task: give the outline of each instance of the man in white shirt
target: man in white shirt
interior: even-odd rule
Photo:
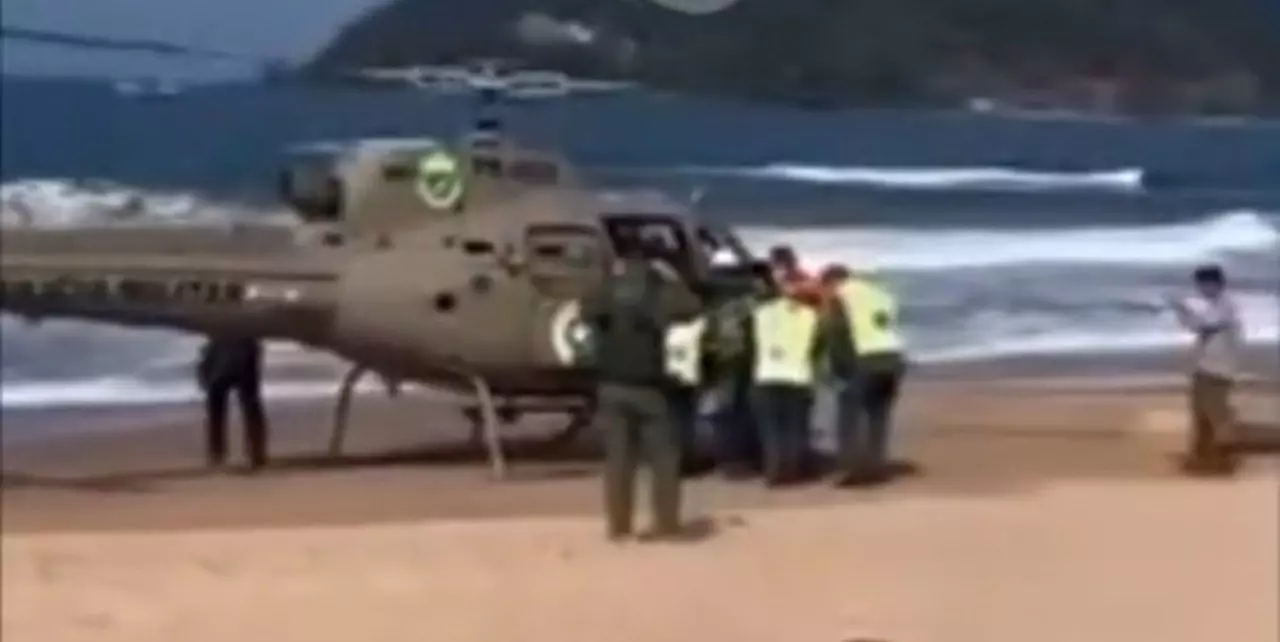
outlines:
[[[1231,390],[1240,370],[1244,343],[1244,334],[1235,303],[1226,292],[1226,276],[1220,265],[1206,265],[1196,269],[1193,276],[1196,294],[1187,298],[1173,298],[1170,302],[1179,322],[1195,336],[1190,390],[1191,436],[1185,468],[1191,474],[1230,475],[1238,465],[1234,415],[1230,401]]]

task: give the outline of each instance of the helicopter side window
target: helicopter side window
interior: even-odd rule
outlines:
[[[551,273],[589,269],[597,269],[601,258],[600,239],[592,227],[565,225],[540,225],[530,227],[525,238],[531,265],[535,272]]]
[[[501,178],[502,174],[502,164],[499,158],[488,156],[484,156],[478,155],[473,157],[471,163],[472,169],[472,173],[477,176],[482,176],[494,178]]]
[[[340,181],[323,168],[306,166],[288,169],[280,175],[278,187],[281,199],[309,221],[335,221],[340,218],[344,205],[344,190]]]
[[[605,274],[602,265],[607,251],[603,240],[596,227],[570,224],[534,224],[527,229],[525,239],[525,261],[530,282],[537,291],[552,298],[573,298],[582,296],[596,287]]]
[[[567,249],[564,245],[560,244],[548,245],[550,244],[537,244],[532,247],[533,255],[539,259],[560,261],[567,260],[569,253]]]

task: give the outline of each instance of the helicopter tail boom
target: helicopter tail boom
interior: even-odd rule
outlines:
[[[234,331],[307,340],[318,337],[329,327],[338,277],[337,262],[322,253],[307,253],[276,246],[274,251],[251,238],[240,244],[178,230],[87,233],[83,230],[6,230],[0,243],[0,309],[29,319],[72,318],[135,326],[168,328],[208,333]]]

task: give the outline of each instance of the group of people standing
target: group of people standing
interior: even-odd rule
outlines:
[[[679,536],[680,474],[698,466],[697,428],[704,419],[711,423],[712,463],[726,477],[738,479],[759,474],[770,487],[814,479],[822,473],[811,444],[813,405],[820,387],[831,386],[837,394],[835,484],[845,486],[886,480],[889,472],[888,450],[891,412],[906,365],[904,340],[898,328],[896,298],[883,285],[839,266],[831,266],[816,280],[802,271],[792,249],[778,246],[769,253],[774,283],[779,286],[708,309],[695,299],[673,300],[678,290],[663,287],[663,274],[641,255],[622,251],[605,287],[584,303],[584,321],[593,329],[593,359],[599,376],[598,419],[606,444],[605,491],[611,538],[630,536],[634,477],[642,456],[652,467],[655,536]]]
[[[761,476],[767,486],[780,486],[814,479],[822,472],[811,446],[813,405],[819,389],[830,388],[836,396],[835,485],[849,487],[888,479],[891,415],[907,365],[905,340],[900,332],[896,297],[882,284],[832,264],[816,280],[801,269],[793,249],[778,246],[769,253],[774,285],[710,308],[686,288],[668,288],[673,272],[648,260],[638,245],[620,247],[604,286],[582,302],[583,321],[592,329],[592,361],[598,377],[597,422],[606,446],[604,482],[609,537],[617,539],[631,536],[635,479],[642,460],[651,468],[655,537],[683,537],[680,512],[682,476],[703,469],[698,431],[703,421],[711,425],[710,465],[730,480]],[[1226,276],[1220,265],[1201,266],[1194,274],[1195,296],[1169,299],[1179,321],[1196,337],[1190,392],[1191,429],[1186,468],[1192,474],[1230,475],[1240,465],[1230,395],[1241,368],[1244,334],[1234,302],[1226,293]],[[243,421],[249,471],[260,469],[267,461],[267,426],[262,404],[261,344],[252,337],[214,337],[203,348],[196,373],[206,396],[206,452],[210,467],[224,466],[227,454],[227,406],[231,396],[237,396]]]

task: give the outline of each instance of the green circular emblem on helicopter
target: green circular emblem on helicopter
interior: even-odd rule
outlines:
[[[423,156],[418,163],[415,189],[420,199],[429,207],[435,209],[450,209],[456,207],[463,197],[465,190],[465,179],[461,164],[452,154],[441,150],[435,150]]]

